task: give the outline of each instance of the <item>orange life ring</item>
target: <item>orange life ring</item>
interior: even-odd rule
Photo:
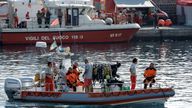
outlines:
[[[158,26],[164,26],[165,25],[165,21],[163,19],[159,19],[158,24]]]
[[[165,26],[172,26],[173,23],[172,23],[171,19],[166,19],[165,22]]]

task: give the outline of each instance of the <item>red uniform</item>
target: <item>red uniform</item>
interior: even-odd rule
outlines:
[[[54,91],[54,86],[55,88],[54,84],[54,80],[53,77],[49,74],[47,74],[45,80],[45,90],[48,91]]]

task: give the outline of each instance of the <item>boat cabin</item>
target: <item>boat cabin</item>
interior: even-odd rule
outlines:
[[[93,6],[91,1],[87,0],[77,0],[73,1],[69,0],[51,0],[47,3],[45,3],[47,8],[49,9],[47,10],[50,10],[53,20],[55,17],[56,19],[60,10],[61,10],[63,17],[62,16],[63,25],[68,26],[77,26],[81,25],[83,21],[81,20],[91,20],[89,16],[85,16],[91,13],[94,7]]]
[[[10,3],[11,8],[9,9],[11,14],[8,20],[10,20],[9,24],[8,24],[10,28],[45,28],[43,27],[50,28],[54,28],[63,27],[76,26],[96,24],[104,24],[106,23],[102,20],[98,19],[97,20],[93,20],[91,16],[94,16],[94,8],[92,0],[45,0],[47,1],[41,0],[31,0],[27,1],[19,0],[9,0],[9,5]],[[44,16],[41,16],[40,24],[38,21],[37,15],[38,11]],[[15,13],[17,16],[17,23],[15,27],[15,23],[14,18]],[[61,12],[60,16],[61,14],[60,20],[58,17],[59,11]],[[46,13],[50,11],[50,15],[47,17]],[[17,10],[16,12],[14,11]]]

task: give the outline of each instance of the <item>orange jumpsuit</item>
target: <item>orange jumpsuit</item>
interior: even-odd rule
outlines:
[[[144,83],[144,89],[146,89],[148,84],[150,83],[150,87],[152,87],[152,84],[155,83],[155,79],[154,79],[156,75],[156,69],[154,68],[150,68],[150,67],[146,69],[144,73],[145,80],[143,81]]]
[[[45,90],[48,91],[54,91],[55,87],[54,85],[54,81],[52,71],[50,67],[48,67],[45,72],[46,72],[45,75]]]
[[[55,88],[54,84],[54,80],[52,76],[50,75],[46,75],[45,82],[45,90],[48,91],[54,91],[54,86]]]

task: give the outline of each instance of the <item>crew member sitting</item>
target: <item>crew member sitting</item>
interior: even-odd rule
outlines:
[[[147,89],[148,84],[150,83],[150,88],[153,86],[151,85],[155,83],[155,79],[154,79],[156,76],[156,69],[154,68],[154,64],[152,63],[151,62],[149,67],[145,69],[144,76],[145,78],[143,82],[144,82],[144,89]]]
[[[34,77],[35,86],[39,87],[43,85],[41,84],[44,84],[45,79],[41,77],[41,73],[39,72],[37,72]]]

